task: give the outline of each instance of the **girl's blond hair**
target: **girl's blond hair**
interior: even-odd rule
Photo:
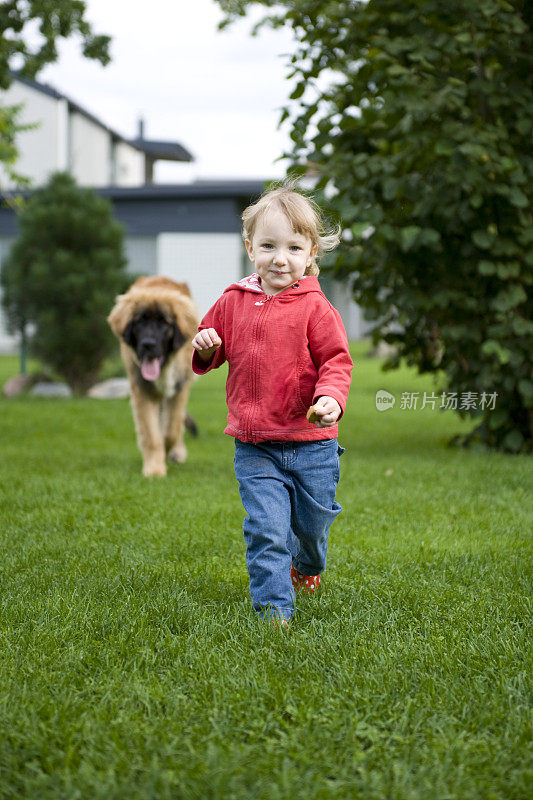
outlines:
[[[296,190],[294,183],[286,183],[274,189],[267,190],[257,202],[247,207],[242,214],[243,225],[242,234],[244,239],[251,241],[258,223],[266,213],[274,209],[282,211],[288,218],[295,232],[309,238],[318,248],[317,254],[305,271],[305,275],[319,275],[317,260],[326,251],[333,250],[340,242],[340,227],[336,230],[327,230],[319,207],[313,199]]]

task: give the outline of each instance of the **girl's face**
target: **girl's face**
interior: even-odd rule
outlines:
[[[257,224],[251,241],[244,240],[250,260],[255,264],[256,271],[260,277],[262,288],[265,294],[274,295],[301,279],[319,249],[307,237],[294,231],[288,217],[278,208],[264,214]]]

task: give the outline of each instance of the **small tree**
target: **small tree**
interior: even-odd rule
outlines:
[[[112,351],[115,342],[105,319],[116,295],[125,288],[127,281],[123,248],[123,228],[113,218],[111,204],[91,190],[79,188],[68,173],[55,173],[44,188],[35,192],[19,216],[19,236],[3,266],[1,281],[3,292],[2,302],[6,311],[10,331],[25,334],[30,323],[34,326],[30,344],[34,353],[64,378],[75,393],[83,393],[94,382],[103,361]]]

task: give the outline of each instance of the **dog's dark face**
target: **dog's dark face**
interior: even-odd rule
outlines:
[[[185,338],[175,321],[169,320],[162,312],[152,309],[144,309],[131,319],[123,333],[123,338],[126,344],[134,350],[141,365],[141,372],[144,379],[152,382],[158,378],[162,367],[166,364],[170,355],[179,349],[185,342]]]

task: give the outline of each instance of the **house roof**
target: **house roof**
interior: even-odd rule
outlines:
[[[144,153],[155,160],[185,161],[189,162],[194,160],[193,155],[178,142],[156,141],[151,141],[138,137],[134,139],[129,139],[123,136],[115,130],[109,127],[93,114],[71,99],[51,86],[26,77],[17,72],[11,72],[12,78],[54,99],[66,101],[70,109],[80,114],[106,131],[113,139],[127,144]]]
[[[173,142],[148,140],[137,138],[130,141],[131,145],[142,151],[148,156],[155,160],[161,160],[187,162],[194,161],[193,155],[185,148],[181,144]]]
[[[256,179],[201,180],[185,184],[148,184],[131,187],[114,186],[97,188],[96,192],[102,196],[112,199],[179,199],[236,198],[247,198],[260,196],[264,190],[265,184],[269,179]]]
[[[156,236],[163,232],[224,233],[240,233],[242,209],[250,203],[256,201],[263,191],[266,181],[261,179],[204,180],[187,184],[151,184],[135,187],[101,187],[94,190],[99,195],[108,199],[113,204],[115,216],[124,225],[128,236]],[[16,236],[18,229],[18,217],[12,208],[0,203],[0,236]],[[24,190],[15,194],[29,197],[33,194],[32,190]]]

